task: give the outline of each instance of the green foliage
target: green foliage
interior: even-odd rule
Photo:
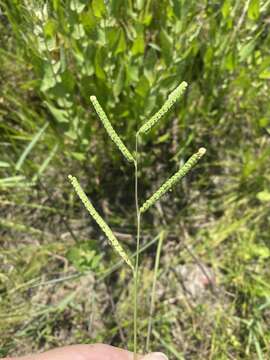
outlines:
[[[67,255],[67,259],[80,271],[90,271],[99,272],[105,269],[103,265],[102,267],[102,262],[103,254],[99,253],[94,243],[91,243],[91,241],[87,241],[76,246],[69,248]]]
[[[113,127],[133,155],[134,134],[162,105],[183,78],[189,85],[182,98],[155,128],[141,139],[140,184],[139,192],[142,199],[154,193],[163,179],[182,167],[190,156],[204,143],[209,152],[198,172],[190,172],[170,195],[172,201],[159,203],[154,214],[146,214],[143,223],[141,264],[143,273],[151,277],[153,245],[148,233],[166,230],[168,235],[157,276],[157,315],[153,320],[154,327],[152,348],[167,351],[170,358],[253,359],[270,357],[269,310],[269,136],[270,132],[269,111],[269,1],[247,0],[200,1],[190,0],[133,1],[72,0],[26,1],[0,0],[0,175],[1,232],[0,247],[0,356],[27,354],[31,351],[77,342],[103,341],[124,347],[131,326],[129,308],[133,294],[129,290],[130,274],[124,267],[116,274],[112,272],[120,266],[112,265],[100,278],[92,266],[91,250],[79,250],[83,264],[68,255],[71,248],[78,247],[86,238],[97,239],[99,232],[90,226],[84,210],[74,206],[76,201],[66,180],[67,170],[79,177],[93,202],[99,203],[117,238],[132,250],[134,204],[130,194],[132,166],[122,161],[104,134],[89,104],[89,97],[94,93],[106,111]],[[218,296],[209,297],[209,290],[201,301],[183,297],[177,270],[179,266],[195,263],[195,257],[211,266],[216,274]],[[145,303],[139,305],[139,339],[142,344],[146,336]],[[112,263],[115,257],[109,253],[101,262]],[[99,239],[97,253],[102,253],[103,239]],[[120,303],[124,306],[117,317],[113,316]],[[85,312],[94,314],[94,318],[86,319]],[[79,295],[75,298],[70,297],[74,290]],[[145,295],[149,285],[149,280],[143,291]]]

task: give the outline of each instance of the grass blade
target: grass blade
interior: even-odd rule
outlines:
[[[39,168],[37,172],[32,179],[32,180],[34,184],[37,180],[42,174],[46,169],[55,155],[58,149],[58,144],[56,144],[51,151],[49,155],[43,162]]]
[[[17,176],[13,176],[1,179],[0,180],[0,189],[3,188],[18,187],[22,187],[26,185],[26,180],[25,176],[19,175]]]
[[[27,146],[20,157],[15,166],[15,170],[17,171],[20,170],[26,158],[29,154],[47,128],[49,124],[48,121],[34,136],[30,143]]]
[[[172,354],[174,355],[176,359],[181,360],[185,360],[183,354],[179,352],[179,351],[174,348],[175,347],[163,339],[159,333],[155,330],[153,330],[153,334],[155,337],[161,344],[165,348]]]

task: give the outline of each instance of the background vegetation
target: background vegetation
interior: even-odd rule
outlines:
[[[132,170],[110,142],[89,101],[89,95],[96,95],[129,148],[133,148],[133,134],[137,127],[162,105],[168,93],[184,80],[190,84],[184,97],[156,129],[143,139],[140,179],[140,197],[145,199],[194,152],[201,146],[207,147],[207,155],[191,174],[144,218],[140,308],[140,346],[142,351],[148,324],[145,320],[149,310],[149,296],[157,241],[162,230],[166,231],[161,257],[157,294],[158,300],[151,349],[164,351],[173,359],[268,359],[270,355],[269,212],[270,190],[269,144],[270,126],[269,90],[270,68],[270,1],[248,0],[158,0],[74,0],[62,1],[0,0],[0,192],[1,213],[0,226],[0,356],[20,354],[70,343],[105,342],[124,347],[132,347],[132,305],[131,276],[121,264],[74,194],[66,178],[69,173],[76,175],[95,204],[130,253],[135,253],[135,213]]]

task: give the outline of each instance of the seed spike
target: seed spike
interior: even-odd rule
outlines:
[[[198,153],[193,154],[184,165],[182,168],[181,168],[171,177],[147,200],[143,204],[140,209],[140,212],[143,213],[146,211],[157,201],[168,191],[190,171],[197,163],[206,152],[206,149],[202,147],[196,152]]]
[[[164,104],[160,109],[160,110],[153,115],[144,125],[142,125],[138,131],[138,134],[145,133],[147,133],[171,108],[175,103],[182,95],[186,89],[188,85],[184,80],[174,91],[173,91],[169,94],[168,98]]]
[[[105,234],[108,239],[110,244],[123,259],[134,272],[134,267],[132,263],[124,249],[122,247],[110,228],[96,210],[87,196],[80,185],[75,176],[69,175],[68,177],[77,194],[87,210]]]
[[[112,140],[113,141],[124,156],[129,162],[133,162],[135,161],[132,155],[114,129],[109,120],[106,114],[97,99],[96,96],[90,96],[90,99],[105,129]]]

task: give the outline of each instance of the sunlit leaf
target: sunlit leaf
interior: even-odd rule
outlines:
[[[68,117],[68,112],[65,110],[57,109],[56,107],[49,103],[45,101],[46,102],[44,102],[54,117],[57,121],[57,122],[62,123],[67,123],[69,122]]]
[[[92,2],[92,6],[94,14],[96,17],[101,18],[104,14],[105,16],[106,10],[106,6],[105,8],[104,0],[93,0]]]
[[[270,202],[270,192],[265,190],[264,191],[258,192],[256,196],[261,202]]]
[[[71,0],[70,2],[70,6],[71,10],[77,12],[77,13],[81,13],[85,7],[86,5],[86,3],[82,1],[78,0]]]
[[[133,43],[132,50],[132,54],[134,55],[143,54],[144,52],[145,43],[144,40],[144,29],[142,25],[138,25],[137,28],[137,34],[135,39]]]
[[[257,20],[259,18],[260,12],[260,0],[251,0],[249,4],[248,11],[248,17],[252,20]]]

